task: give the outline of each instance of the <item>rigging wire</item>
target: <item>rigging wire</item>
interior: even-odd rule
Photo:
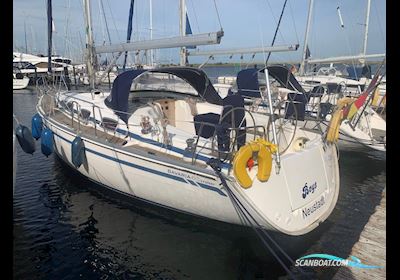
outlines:
[[[254,217],[246,208],[231,189],[227,183],[225,177],[221,172],[220,161],[216,159],[209,159],[208,164],[215,172],[220,179],[223,186],[227,192],[230,199],[238,214],[240,214],[241,218],[244,218],[248,225],[250,225],[260,239],[270,252],[276,259],[292,279],[296,279],[293,273],[286,265],[269,243],[266,238],[282,253],[284,257],[292,263],[294,263],[293,259],[276,243],[266,230],[264,230]],[[300,273],[304,275],[305,273],[300,267],[296,267]]]
[[[277,33],[279,29],[281,22],[282,18],[287,2],[287,0],[285,0],[280,16],[278,21],[274,36],[272,42],[271,46],[275,46],[274,45],[276,39]],[[266,64],[267,66],[268,62],[269,58],[270,58],[271,52],[269,52],[267,57]]]
[[[111,38],[108,25],[106,16],[103,3],[103,0],[99,0],[101,5],[101,9],[103,16],[104,21],[107,33],[107,35],[109,42],[110,46],[112,44],[111,39]],[[115,23],[114,24],[115,26]],[[118,33],[117,34],[118,36]]]
[[[101,8],[106,29],[109,42],[110,46],[112,43],[110,33],[104,7],[103,2],[103,0],[100,0]],[[111,16],[118,39],[120,42],[120,39],[117,27],[116,26],[115,21],[113,16],[112,11],[109,4],[109,1],[107,0],[107,2],[110,12]],[[112,59],[116,58],[115,57],[113,53],[111,53],[111,54]],[[108,62],[108,54],[106,54],[106,59]]]
[[[295,22],[292,9],[291,2],[290,0],[289,1],[289,8],[292,21],[294,30],[295,30],[296,40],[297,40],[297,44],[299,44],[299,38]]]
[[[121,42],[118,30],[116,26],[115,20],[113,15],[112,10],[110,6],[109,0],[107,0],[107,4],[110,11],[110,13],[113,23],[114,27],[116,31],[116,34],[119,42],[120,40]]]
[[[278,22],[273,12],[273,10],[269,1],[270,0],[265,1],[267,2],[269,8],[274,21],[277,26]],[[283,43],[286,44],[286,42],[281,31],[279,29],[278,31],[279,35],[282,40]],[[292,57],[289,51],[287,54],[288,55],[290,60],[292,60]]]
[[[217,14],[218,21],[220,26],[220,29],[223,30],[221,21],[217,6],[216,1],[217,0],[213,0],[214,2],[215,9]]]
[[[384,35],[386,33],[384,33],[382,28],[380,19],[379,14],[379,12],[376,5],[375,1],[372,1],[374,6],[374,8],[376,12],[378,23],[379,28],[380,32],[380,36],[381,35],[385,50],[386,50],[386,41]]]
[[[99,15],[100,27],[102,34],[103,38],[103,42],[102,44],[104,47],[106,39],[105,38],[105,33],[103,23],[101,11],[102,11],[101,7],[101,3],[99,2],[102,0],[98,0],[99,8]],[[99,54],[100,64],[102,64],[101,58],[102,56],[103,55]],[[108,54],[106,54],[106,59],[108,58]]]
[[[197,27],[199,34],[200,32],[200,31],[197,15],[196,10],[195,8],[192,0],[190,0],[191,5],[194,15],[196,23],[196,27]]]
[[[101,0],[98,1],[99,6],[99,10],[100,16],[99,21],[100,19],[100,28],[102,32],[103,40],[103,47],[105,44],[106,40],[105,36],[105,32],[102,18],[102,15],[101,10],[102,12],[101,4]]]
[[[78,30],[79,41],[80,45],[80,49],[83,50],[85,49],[85,44],[83,44],[83,42],[80,30]],[[80,62],[84,62],[85,60],[85,56],[84,51],[79,51],[77,57],[79,57]],[[83,22],[81,24],[82,26],[86,25],[84,24],[85,20],[84,13],[81,13]],[[80,10],[83,11],[83,5],[82,1],[78,1],[78,2],[80,6]]]
[[[260,33],[261,41],[261,45],[263,49],[262,55],[263,53],[263,60],[265,64],[266,61],[266,55],[264,49],[265,44],[264,43],[264,38],[263,33],[261,29],[260,19],[261,18],[257,17],[258,21],[259,33]],[[264,64],[266,68],[266,66],[268,65]]]
[[[345,26],[342,21],[341,22],[341,28],[345,31],[343,31],[346,41],[350,56],[351,54],[352,56],[352,51],[350,43],[349,37],[346,31],[348,30],[345,27]],[[357,75],[355,64],[355,59],[351,59],[351,65],[356,76],[356,80],[358,78]],[[338,13],[340,18],[341,19],[341,17],[340,8],[338,4],[337,9]]]

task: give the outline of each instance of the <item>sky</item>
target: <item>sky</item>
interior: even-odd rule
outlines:
[[[215,32],[223,28],[224,35],[219,45],[199,46],[200,50],[211,50],[267,46],[271,45],[284,0],[186,0],[187,11],[193,33]],[[360,54],[363,46],[367,0],[314,0],[312,21],[308,43],[312,58],[320,58]],[[25,51],[26,47],[31,54],[47,53],[47,29],[46,0],[13,0],[13,38],[14,50]],[[72,58],[75,62],[81,59],[85,44],[83,5],[81,0],[53,0],[53,18],[55,30],[53,37],[54,53]],[[301,61],[309,4],[309,0],[288,0],[274,45],[300,44],[299,48],[296,52],[272,53],[270,62]],[[95,45],[109,44],[103,13],[99,7],[102,2],[112,44],[125,42],[127,29],[130,0],[91,0],[92,19]],[[179,35],[179,0],[152,0],[153,28],[153,38],[165,38]],[[369,25],[367,54],[386,53],[386,0],[371,0],[371,8]],[[132,41],[150,39],[150,0],[135,0]],[[242,58],[238,55],[232,56],[216,56],[213,62],[224,62],[247,63],[264,61],[264,54],[259,54],[252,58],[252,54],[246,54]],[[179,62],[179,49],[156,50],[156,60],[160,63]],[[189,57],[189,63],[201,63],[206,61],[208,57]],[[339,5],[345,28],[341,29],[337,9]]]

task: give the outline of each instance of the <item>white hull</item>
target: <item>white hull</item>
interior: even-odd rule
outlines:
[[[340,127],[339,144],[342,142],[342,147],[345,148],[349,146],[348,143],[357,143],[379,151],[386,152],[386,122],[376,113],[370,108],[370,114],[361,118],[359,124],[353,129],[347,120],[343,121]],[[374,131],[381,131],[381,134],[385,137],[381,137],[374,135]]]
[[[13,78],[13,90],[25,89],[28,86],[29,82],[29,78],[27,77],[22,78],[24,79],[19,79]]]
[[[140,149],[111,144],[93,136],[81,134],[85,145],[87,162],[76,170],[90,179],[115,191],[165,207],[195,215],[235,224],[246,225],[242,217],[238,213],[227,192],[221,185],[214,172],[209,166],[201,168],[175,160],[149,154]],[[299,235],[307,233],[316,227],[329,216],[333,210],[337,200],[339,191],[339,172],[337,160],[337,151],[334,145],[322,146],[320,136],[308,141],[308,145],[301,151],[282,155],[280,172],[278,173],[274,163],[271,176],[267,182],[261,182],[256,179],[256,167],[249,173],[254,180],[252,188],[246,189],[241,188],[232,176],[228,175],[226,169],[222,170],[228,178],[230,187],[245,205],[247,210],[255,217],[261,226],[269,230],[282,232],[291,235]],[[78,133],[68,126],[46,116],[43,110],[39,108],[39,112],[42,116],[45,125],[53,131],[55,148],[56,153],[68,164],[72,166],[71,159],[71,144]],[[305,183],[317,186],[316,191],[305,198],[301,197]],[[166,149],[161,147],[157,151],[165,153]]]
[[[374,111],[368,107],[367,110],[368,114],[364,114],[361,118],[357,126],[353,128],[350,124],[348,120],[343,120],[340,126],[338,143],[339,147],[339,150],[347,150],[362,146],[365,146],[369,148],[383,152],[386,152],[386,122]],[[315,121],[307,121],[306,126],[308,128],[315,128],[317,124]],[[319,127],[324,131],[328,128],[329,122],[325,121]],[[328,115],[326,119],[330,120],[330,115]],[[354,118],[355,119],[359,118],[357,114]]]
[[[323,86],[329,83],[335,83],[343,86],[343,94],[350,96],[358,96],[361,92],[361,88],[366,89],[366,85],[367,87],[372,80],[365,78],[361,78],[360,81],[339,77],[331,75],[317,75],[313,76],[296,76],[296,78],[301,85],[305,91],[311,91],[314,87],[319,85]],[[374,100],[375,106],[382,106],[386,105],[383,102],[381,103],[382,98],[386,95],[386,83],[377,85],[379,90],[376,100]]]

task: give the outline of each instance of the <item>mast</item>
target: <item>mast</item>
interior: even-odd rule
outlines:
[[[26,24],[24,20],[24,29],[25,43],[25,53],[28,53],[27,41],[26,30]]]
[[[48,73],[51,73],[52,71],[51,63],[52,51],[52,3],[51,1],[53,0],[47,0],[47,9],[48,31]]]
[[[312,15],[313,4],[314,0],[310,0],[309,3],[309,7],[307,23],[306,31],[305,36],[304,44],[303,49],[303,53],[301,65],[299,70],[299,74],[302,75],[304,75],[306,68],[307,61],[305,60],[309,59],[307,57],[308,39],[310,28],[311,23]]]
[[[367,47],[368,32],[369,24],[370,10],[371,0],[368,0],[367,5],[366,19],[365,26],[365,32],[364,39],[363,50],[362,54],[365,56],[366,55]],[[362,61],[362,65],[364,66],[365,65],[365,61]]]
[[[95,77],[94,76],[94,65],[95,61],[94,54],[95,56],[94,47],[93,35],[92,26],[91,15],[90,4],[90,0],[83,0],[84,4],[84,8],[86,31],[86,61],[87,69],[89,77],[89,83],[91,88],[94,88]]]
[[[180,34],[183,38],[185,36],[186,26],[186,5],[185,0],[180,0]],[[181,47],[180,56],[180,64],[181,66],[185,66],[186,64],[186,47]]]
[[[152,6],[152,0],[150,0],[149,3],[150,7],[149,5],[150,19],[150,40],[154,39],[153,38],[153,23]],[[153,66],[154,58],[154,50],[152,49],[150,49],[150,65]]]

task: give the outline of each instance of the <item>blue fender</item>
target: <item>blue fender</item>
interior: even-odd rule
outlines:
[[[43,154],[47,157],[52,154],[54,148],[52,147],[54,146],[53,133],[50,129],[46,128],[42,131],[41,138],[41,150]]]
[[[37,112],[32,118],[31,125],[32,133],[33,139],[34,137],[37,141],[41,136],[42,132],[42,127],[43,127],[42,123],[42,119],[40,115]]]
[[[31,132],[28,127],[25,126],[21,124],[17,126],[15,130],[15,134],[20,145],[23,151],[27,153],[32,154],[35,152],[35,142],[33,137],[32,136]]]
[[[73,141],[71,147],[71,156],[73,165],[77,168],[78,168],[84,163],[86,159],[84,143],[80,136],[77,136]]]

